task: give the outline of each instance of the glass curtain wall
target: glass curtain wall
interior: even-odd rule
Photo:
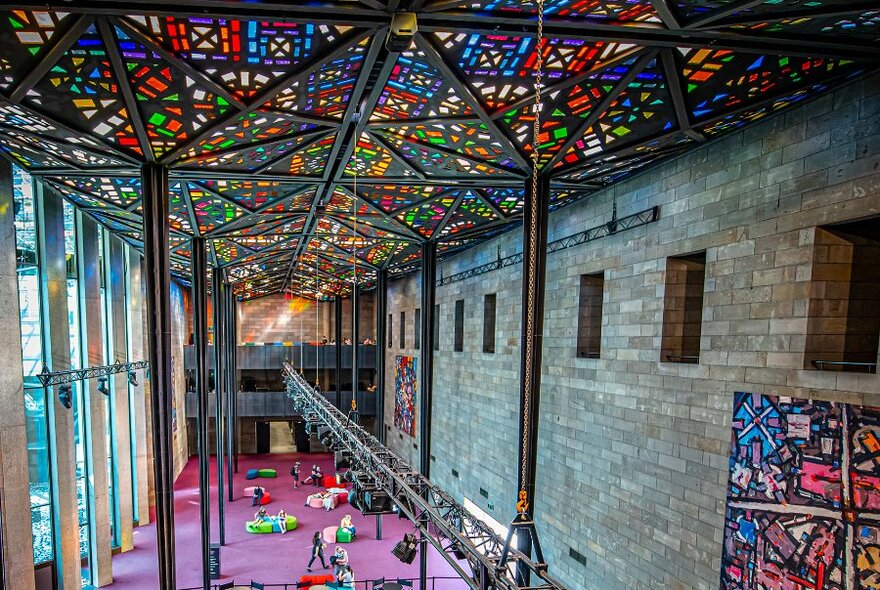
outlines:
[[[84,382],[74,382],[72,386],[75,449],[79,532],[81,551],[82,582],[84,587],[92,583],[89,558],[91,545],[90,530],[90,516],[88,493],[88,480],[89,474],[88,449],[85,420],[86,404]],[[73,206],[65,201],[64,206],[65,254],[67,269],[67,295],[69,324],[71,369],[82,369],[85,365],[85,352],[81,346],[82,338],[80,315],[81,302],[79,297],[78,270],[77,259],[79,250],[77,237],[78,229],[76,212]]]
[[[16,254],[20,304],[26,427],[35,565],[53,561],[54,554],[53,516],[50,462],[49,434],[47,412],[47,391],[41,387],[36,377],[43,369],[43,348],[41,322],[40,278],[37,251],[38,223],[35,204],[32,177],[13,165],[14,221],[16,236]]]
[[[116,549],[120,544],[117,524],[119,516],[117,493],[118,488],[115,473],[115,439],[112,426],[115,422],[114,410],[116,405],[112,403],[113,392],[113,376],[103,378],[101,389],[104,396],[106,423],[106,447],[108,451],[107,461],[111,546]],[[111,326],[112,310],[110,292],[109,270],[110,266],[108,258],[110,250],[108,244],[109,234],[103,227],[99,226],[98,230],[98,249],[101,284],[100,292],[102,305],[102,331],[104,346],[103,356],[104,366],[116,362],[112,357],[112,331]]]
[[[135,524],[139,522],[138,506],[137,463],[136,411],[137,388],[142,384],[135,385],[132,380],[135,373],[131,373],[132,377],[128,377],[130,445],[129,454],[130,452],[132,503],[132,512],[130,516]],[[135,285],[131,283],[130,251],[128,245],[123,245],[125,276],[124,286],[125,290],[125,311],[127,350],[128,362],[135,362],[143,359],[133,357],[131,300],[132,290],[141,288],[139,284]]]

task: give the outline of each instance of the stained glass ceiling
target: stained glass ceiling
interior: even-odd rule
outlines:
[[[536,2],[529,0],[347,0],[301,3],[174,0],[149,2],[151,12],[133,13],[129,4],[99,0],[34,0],[0,12],[0,152],[134,246],[142,249],[140,166],[147,161],[168,165],[172,268],[184,278],[189,271],[192,236],[207,238],[211,257],[243,300],[285,290],[316,298],[347,294],[353,282],[372,283],[378,271],[407,272],[419,261],[420,242],[435,241],[443,258],[519,224],[532,160],[534,68],[540,50],[545,70],[538,162],[551,181],[550,208],[561,208],[663,159],[730,132],[876,69],[880,48],[880,3],[839,0],[545,0],[545,44],[536,42]],[[392,12],[415,11],[420,28],[406,52],[391,53],[383,46]]]

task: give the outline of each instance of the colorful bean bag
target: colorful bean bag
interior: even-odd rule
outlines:
[[[246,522],[246,531],[249,533],[256,534],[279,533],[281,532],[280,523],[276,517],[270,517],[269,519],[256,525],[251,522]],[[297,528],[297,518],[288,514],[285,525],[285,531],[291,531]]]
[[[322,482],[323,487],[327,488],[338,487],[335,476],[328,475],[324,475]]]
[[[258,476],[264,478],[276,478],[277,474],[275,469],[258,469]]]
[[[329,526],[323,529],[322,534],[322,538],[325,543],[337,543],[337,532],[339,527],[334,525],[335,526]]]
[[[257,479],[258,476],[259,478],[259,470],[255,469],[251,469],[247,471],[246,475],[246,479],[248,480],[252,480]]]
[[[260,504],[265,505],[269,504],[272,500],[271,494],[264,488],[263,496],[262,496]],[[244,488],[244,497],[252,499],[253,497],[253,493],[256,486],[252,486]]]
[[[323,508],[323,499],[318,497],[314,497],[310,496],[308,499],[307,504],[309,507],[316,508]]]
[[[335,539],[336,543],[350,543],[353,539],[351,532],[340,529],[342,528],[337,528],[336,535]]]
[[[337,498],[337,504],[345,504],[349,502],[349,491],[344,488],[335,487],[337,488],[328,488],[327,492],[333,493]]]
[[[311,575],[305,575],[300,578],[297,586],[306,590],[310,589],[312,585],[316,585],[329,583],[335,581],[334,575],[329,574],[315,574]]]

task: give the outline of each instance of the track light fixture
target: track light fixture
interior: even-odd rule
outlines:
[[[106,396],[109,396],[110,392],[107,386],[107,378],[102,377],[98,379],[98,383],[97,390]]]
[[[128,381],[131,386],[138,386],[138,382],[137,380],[136,373],[132,371],[128,371]]]
[[[72,405],[72,389],[70,385],[65,384],[58,387],[58,399],[61,404],[67,409],[71,409]]]

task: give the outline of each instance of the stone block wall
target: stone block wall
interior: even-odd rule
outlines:
[[[875,76],[849,85],[666,162],[550,216],[551,241],[609,221],[614,200],[621,216],[659,205],[658,222],[548,255],[536,510],[543,547],[553,573],[574,590],[716,589],[719,581],[733,396],[735,390],[870,405],[880,405],[880,375],[821,371],[804,368],[817,226],[880,215],[880,79]],[[432,478],[459,498],[468,497],[503,523],[513,516],[516,492],[521,266],[516,265],[436,289],[440,310],[440,349],[435,356]],[[706,252],[699,364],[665,362],[661,355],[667,258]],[[580,275],[604,272],[601,358],[577,358],[577,337]],[[514,231],[438,265],[445,276],[521,250],[520,231]],[[395,318],[420,306],[417,275],[389,284],[389,311]],[[496,354],[482,353],[482,304],[485,293],[498,293]],[[388,374],[386,404],[389,446],[407,459],[418,454],[400,441],[392,424],[394,375]],[[464,298],[464,352],[452,352],[453,303]],[[389,368],[398,349],[385,350]]]

